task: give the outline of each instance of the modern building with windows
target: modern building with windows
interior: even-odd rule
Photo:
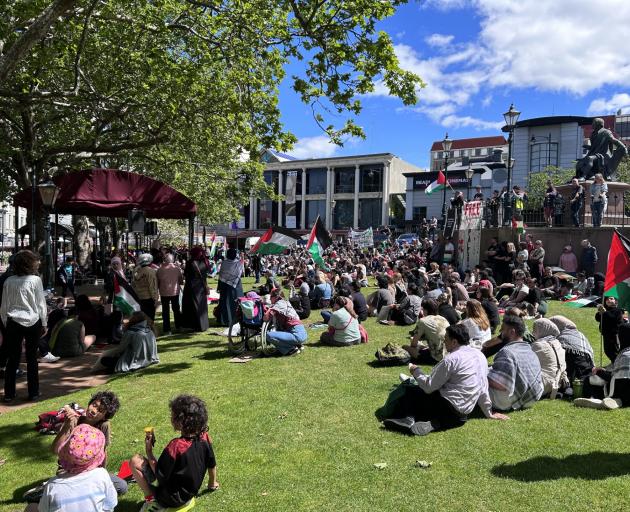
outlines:
[[[280,201],[262,198],[252,198],[249,205],[244,208],[240,229],[261,230],[273,225],[304,230],[310,229],[319,215],[329,230],[364,229],[371,226],[388,225],[394,216],[403,221],[405,202],[405,180],[403,173],[419,171],[417,167],[389,153],[298,160],[288,155],[266,149],[260,157],[266,164],[264,179],[278,193],[285,197]]]

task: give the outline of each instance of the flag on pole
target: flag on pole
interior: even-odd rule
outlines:
[[[211,259],[212,260],[215,256],[217,247],[216,238],[216,230],[213,234],[211,242],[211,246],[209,255],[209,259]]]
[[[620,308],[627,310],[630,308],[630,240],[615,229],[612,240],[608,256],[604,288],[604,297],[609,296],[617,298]]]
[[[140,306],[136,295],[126,281],[119,281],[114,272],[114,297],[113,304],[125,315],[129,315],[136,311],[140,311]]]
[[[599,299],[599,296],[594,296],[580,297],[576,296],[564,302],[564,305],[574,308],[579,308],[589,306],[596,303]]]
[[[267,230],[267,231],[250,250],[251,254],[269,255],[272,254],[281,254],[288,248],[294,244],[300,239],[300,236],[296,234],[294,230],[286,229],[274,226]]]
[[[322,257],[323,253],[328,246],[332,244],[332,239],[329,233],[326,229],[320,217],[318,216],[310,234],[306,248],[317,265],[328,272],[329,269]]]
[[[448,184],[445,176],[442,171],[438,171],[438,175],[436,180],[429,184],[425,190],[425,194],[430,195],[437,191],[443,190]]]

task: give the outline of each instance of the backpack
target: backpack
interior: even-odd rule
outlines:
[[[384,366],[395,366],[408,364],[410,360],[410,354],[400,346],[392,343],[389,343],[382,348],[376,351],[375,356],[379,363]]]

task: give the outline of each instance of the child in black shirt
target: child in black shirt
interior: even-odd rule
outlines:
[[[182,507],[198,494],[207,470],[209,476],[208,489],[212,492],[220,487],[216,479],[216,463],[211,440],[207,433],[207,423],[208,417],[205,403],[199,398],[189,395],[181,395],[170,401],[171,421],[174,429],[181,432],[181,437],[173,439],[167,444],[158,460],[153,456],[153,448],[156,439],[151,428],[147,433],[145,439],[146,457],[137,454],[132,457],[130,464],[134,478],[145,494],[145,502],[140,511],[159,511],[170,507],[175,508]]]

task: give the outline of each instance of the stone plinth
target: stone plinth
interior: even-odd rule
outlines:
[[[628,225],[630,222],[630,217],[624,217],[624,193],[630,191],[630,184],[619,182],[607,182],[608,190],[608,203],[602,219],[602,225],[617,226]],[[585,226],[592,225],[591,199],[590,188],[593,183],[592,179],[580,183],[585,189],[583,210],[581,217]],[[566,202],[565,213],[564,218],[566,226],[572,226],[571,215],[570,200],[572,197],[573,184],[557,185],[556,188],[562,195]]]

